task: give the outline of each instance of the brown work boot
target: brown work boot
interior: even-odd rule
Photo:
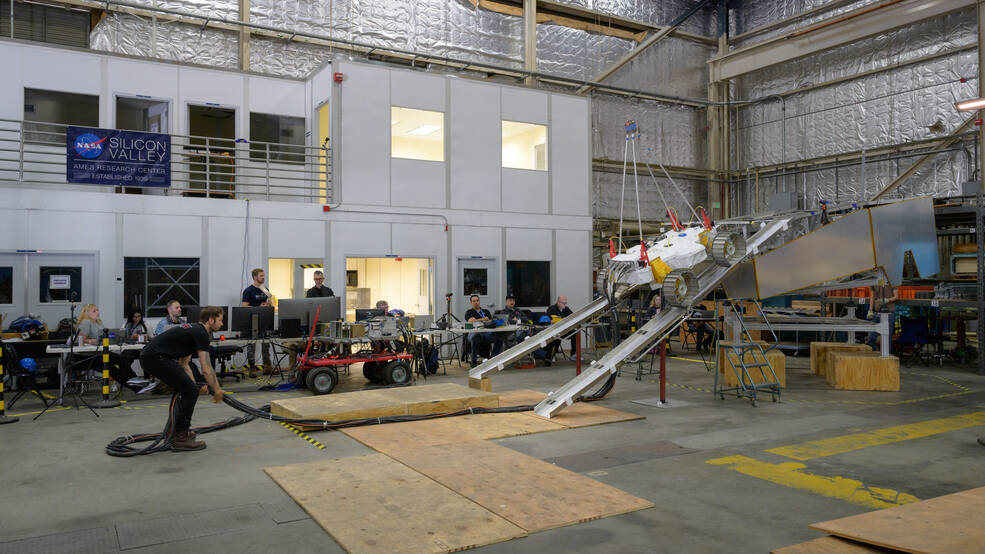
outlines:
[[[189,430],[185,430],[176,433],[172,441],[172,451],[191,451],[206,449],[206,443],[203,441],[195,441],[195,434]]]
[[[266,363],[262,365],[263,369],[262,375],[273,375],[277,374],[279,370],[277,368],[273,368],[271,363]]]
[[[249,378],[256,378],[259,374],[260,373],[256,365],[252,363],[251,363],[247,365],[248,370],[247,374]]]

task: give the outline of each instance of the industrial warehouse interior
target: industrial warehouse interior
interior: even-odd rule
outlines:
[[[0,0],[0,553],[227,552],[570,552],[977,553],[985,551],[985,268],[985,0],[167,0]]]

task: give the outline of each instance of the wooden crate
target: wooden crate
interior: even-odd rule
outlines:
[[[781,386],[786,387],[785,364],[786,357],[780,350],[772,350],[766,353],[766,357],[771,365]],[[735,372],[730,365],[725,363],[725,349],[720,349],[719,364],[719,371],[723,376],[725,386],[730,387],[738,385],[738,379]],[[772,378],[767,368],[752,367],[747,370],[753,383],[771,382]],[[755,359],[752,351],[744,355],[746,364],[756,363],[756,359],[760,359],[757,349]],[[729,356],[733,363],[738,364],[738,356],[730,351]]]
[[[834,388],[845,390],[898,391],[900,387],[899,364],[898,358],[894,356],[881,357],[878,352],[842,352],[830,353],[831,364],[826,373],[827,380]]]
[[[836,351],[871,351],[871,348],[863,344],[853,344],[838,342],[810,342],[810,366],[812,373],[823,376],[825,375],[825,371],[828,366],[827,356],[829,352]]]

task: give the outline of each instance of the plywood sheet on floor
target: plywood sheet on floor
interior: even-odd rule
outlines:
[[[566,429],[563,425],[539,418],[533,418],[521,413],[495,413],[470,415],[400,423],[342,429],[344,433],[370,447],[381,452],[387,453],[397,450],[452,443],[503,438]]]
[[[958,554],[983,552],[985,537],[985,486],[923,501],[835,520],[809,525],[812,529],[878,546],[914,553],[941,553]]]
[[[875,554],[893,552],[892,550],[886,549],[833,536],[828,536],[782,548],[772,550],[770,554]]]
[[[577,402],[566,408],[552,418],[544,418],[531,412],[524,412],[525,416],[552,422],[570,428],[575,428],[642,419],[646,418],[640,415],[607,408],[596,403],[586,402]],[[527,389],[499,392],[500,406],[535,405],[547,397],[545,393]]]
[[[499,516],[383,454],[328,460],[265,468],[265,472],[280,486],[343,548],[350,552],[450,552],[481,546],[525,536],[524,530]]]
[[[392,454],[394,458],[530,532],[541,531],[652,507],[653,503],[602,483],[490,442],[478,441],[442,445],[399,451]]]
[[[471,407],[499,407],[498,395],[451,383],[433,385],[425,385],[363,391],[286,399],[271,402],[271,412],[275,415],[294,418],[311,419],[322,419],[332,421],[400,415],[418,415],[448,412]]]

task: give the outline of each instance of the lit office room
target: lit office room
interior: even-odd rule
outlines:
[[[0,0],[0,488],[0,554],[66,552],[544,552],[981,552],[985,539],[985,351],[985,220],[985,5],[979,0],[373,0],[196,2],[187,0]]]

